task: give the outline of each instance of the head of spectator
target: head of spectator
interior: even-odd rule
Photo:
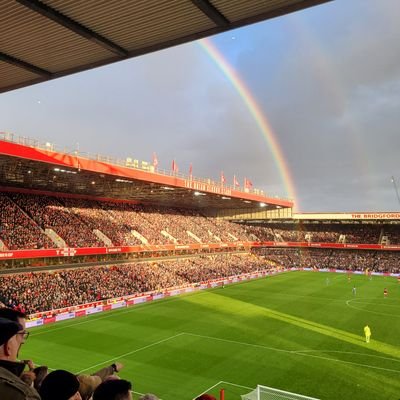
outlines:
[[[17,322],[22,325],[25,330],[25,323],[27,318],[26,314],[20,311],[11,308],[5,307],[1,307],[0,310],[0,318],[4,318]]]
[[[0,318],[5,318],[18,323],[22,326],[22,330],[25,330],[26,324],[27,315],[24,313],[20,311],[6,307],[2,307],[1,309],[0,307]],[[25,337],[21,335],[21,344],[25,342]]]
[[[141,400],[159,400],[159,399],[156,395],[149,393],[143,395],[138,399]]]
[[[81,400],[81,396],[79,392],[79,381],[75,375],[67,371],[63,370],[58,370],[50,372],[43,381],[39,391],[42,400]]]
[[[10,320],[16,322],[22,326],[21,333],[24,333],[22,334],[18,334],[17,337],[21,346],[24,343],[27,338],[29,334],[25,331],[27,315],[24,313],[20,311],[6,307],[2,307],[4,308],[0,308],[0,318],[5,318]],[[18,352],[19,352],[20,347],[19,345]],[[18,358],[18,354],[17,352],[17,356]]]
[[[34,368],[33,371],[35,375],[34,386],[37,391],[39,391],[40,388],[44,379],[48,374],[48,367],[46,366],[41,366]]]
[[[217,399],[213,396],[209,394],[202,394],[202,395],[196,398],[196,400],[215,400]]]
[[[102,381],[100,377],[95,375],[87,375],[81,374],[83,375],[78,375],[77,377],[79,381],[79,392],[82,398],[82,400],[89,400],[93,394],[96,388],[100,385]]]
[[[117,380],[108,380],[102,383],[98,386],[94,392],[93,396],[93,400],[132,400],[132,394],[131,392],[132,386],[130,382],[122,379]]]
[[[21,345],[21,340],[17,337],[23,335],[24,330],[22,326],[18,323],[5,318],[0,318],[0,360],[7,361],[16,362],[19,349]],[[22,364],[23,368],[24,366],[23,362]]]

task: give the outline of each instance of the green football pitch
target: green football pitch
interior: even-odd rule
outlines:
[[[400,284],[392,277],[373,277],[371,281],[365,276],[353,275],[350,282],[345,274],[309,272],[291,272],[274,276],[184,295],[31,329],[31,335],[22,351],[21,358],[31,358],[35,363],[48,366],[53,369],[66,369],[76,373],[91,373],[118,360],[125,365],[119,376],[132,381],[136,399],[139,393],[153,392],[164,400],[190,400],[206,391],[218,397],[220,389],[225,388],[225,400],[236,400],[259,384],[322,399],[361,400],[400,399]],[[362,329],[368,323],[372,332],[371,342],[366,344]],[[386,286],[390,294],[384,299],[383,291]],[[354,284],[357,292],[354,296],[352,289]]]

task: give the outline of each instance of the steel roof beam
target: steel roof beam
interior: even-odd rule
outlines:
[[[119,56],[124,57],[128,57],[128,52],[124,49],[106,38],[94,32],[86,27],[47,5],[37,0],[15,0],[20,4],[60,25],[89,40]]]
[[[4,61],[5,62],[26,70],[40,76],[45,78],[48,79],[52,77],[52,73],[46,70],[40,68],[34,65],[21,60],[4,53],[0,52],[0,61]]]
[[[207,0],[191,0],[194,5],[199,9],[210,19],[218,26],[222,28],[227,27],[230,25],[230,21],[217,9]]]

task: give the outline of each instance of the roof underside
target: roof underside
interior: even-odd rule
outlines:
[[[110,0],[105,1],[93,0],[78,1],[74,0],[0,0],[0,93],[137,56],[211,35],[320,4],[332,0],[138,0],[132,1]]]

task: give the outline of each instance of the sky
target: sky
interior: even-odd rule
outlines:
[[[269,128],[268,133],[263,132],[245,101],[233,83],[199,42],[193,42],[114,64],[6,93],[0,95],[0,130],[53,143],[61,147],[122,158],[128,157],[151,162],[153,153],[157,154],[159,168],[170,169],[174,158],[181,172],[188,174],[192,162],[194,177],[219,179],[222,170],[228,183],[232,183],[234,174],[242,185],[245,177],[251,180],[254,188],[262,189],[267,195],[294,199],[296,212],[400,211],[400,203],[396,195],[396,186],[400,188],[400,9],[397,0],[337,0],[311,8],[208,38],[247,90]],[[286,170],[293,187],[283,175],[282,168]],[[275,149],[271,144],[271,137],[276,142]]]

